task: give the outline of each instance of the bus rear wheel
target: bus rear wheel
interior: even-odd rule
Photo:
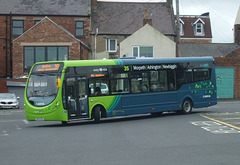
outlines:
[[[182,107],[182,111],[180,111],[184,114],[189,114],[193,111],[192,110],[193,105],[190,99],[185,99],[183,102]]]
[[[101,115],[101,110],[99,106],[98,105],[95,109],[94,114],[94,122],[96,123],[100,123]]]

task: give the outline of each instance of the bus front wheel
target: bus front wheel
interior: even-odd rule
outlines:
[[[96,123],[100,123],[101,113],[100,107],[98,105],[95,109],[94,114],[94,122]]]
[[[180,111],[184,114],[188,114],[192,112],[192,109],[193,105],[190,99],[185,99],[183,102],[182,107],[182,111]]]

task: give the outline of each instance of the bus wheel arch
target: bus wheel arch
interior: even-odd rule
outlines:
[[[106,118],[107,117],[106,110],[102,105],[96,105],[93,109],[91,115],[92,113],[91,118],[92,120],[93,118],[95,122],[98,123],[99,123],[101,118]]]
[[[182,108],[181,113],[184,114],[190,114],[191,113],[194,106],[192,99],[190,97],[187,97],[183,100],[182,104]]]

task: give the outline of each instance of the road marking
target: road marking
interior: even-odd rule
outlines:
[[[207,115],[217,116],[221,116],[234,115],[240,115],[240,112],[230,112],[232,113],[228,112],[224,112],[226,113],[207,113]]]
[[[221,120],[236,120],[240,119],[240,117],[237,117],[233,118],[224,118]]]
[[[26,124],[30,124],[29,123],[28,121],[24,119],[25,120],[21,120]]]
[[[206,131],[210,132],[214,134],[225,134],[236,133],[240,133],[240,131],[235,129],[228,126],[226,126],[214,121],[196,121],[192,122],[189,122],[192,124],[196,126],[199,126]]]
[[[230,127],[235,129],[240,130],[240,127],[235,126],[231,124],[218,120],[204,115],[200,114],[201,116],[207,119],[217,122]]]
[[[4,133],[0,136],[9,136],[9,135],[5,129],[4,131],[1,131]]]

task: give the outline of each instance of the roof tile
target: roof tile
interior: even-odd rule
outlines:
[[[173,16],[171,8],[168,3],[133,3],[127,2],[129,3],[123,2],[98,2],[97,9],[92,13],[93,23],[93,29],[98,28],[100,34],[132,34],[143,26],[144,10],[147,9],[148,19],[152,19],[152,26],[162,33],[166,35],[175,35],[174,31],[173,20]]]

